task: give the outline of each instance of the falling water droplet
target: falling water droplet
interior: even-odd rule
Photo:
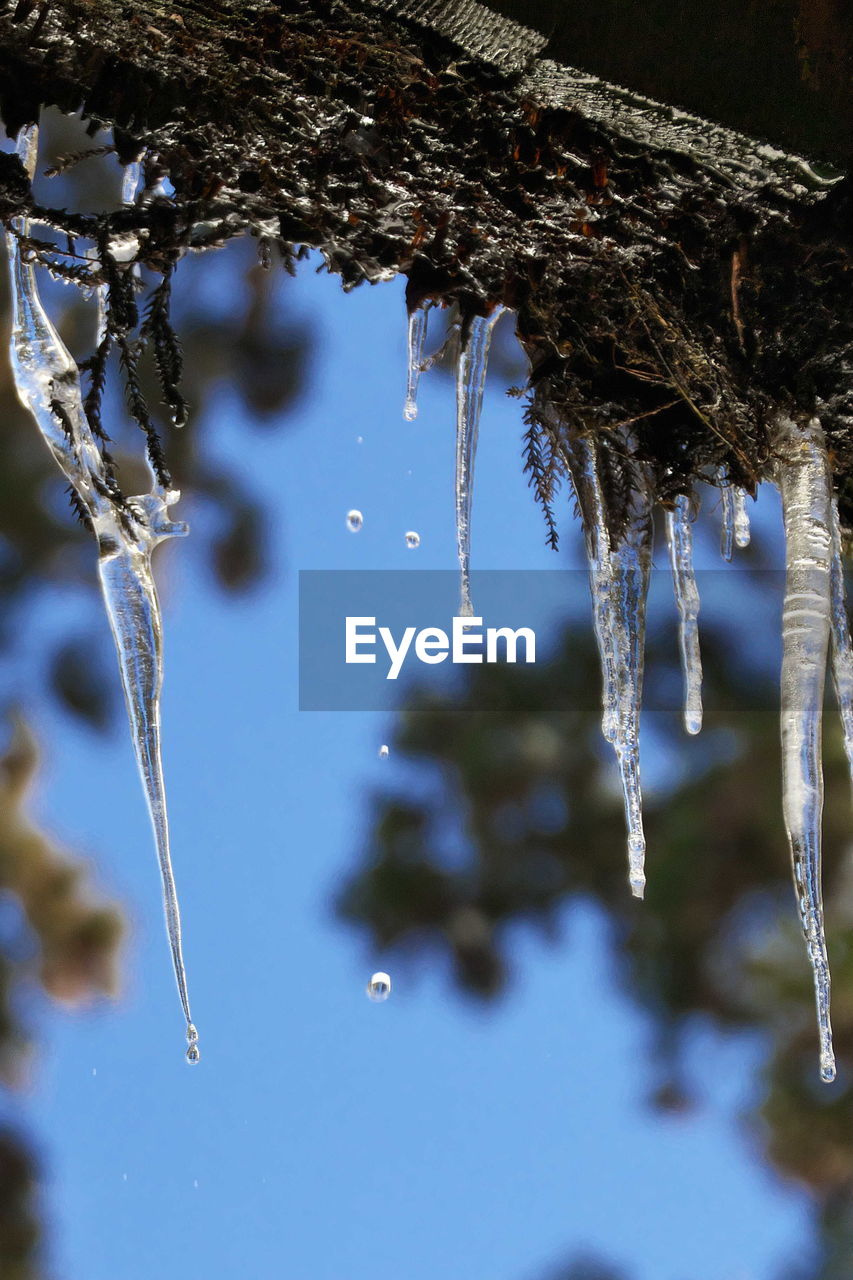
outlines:
[[[384,759],[388,758],[389,754],[389,749],[388,745],[384,744],[379,747],[378,755],[380,759]]]
[[[420,535],[415,531],[408,531],[405,535],[406,544],[409,549],[417,549],[420,544]]]
[[[358,532],[363,527],[363,517],[362,512],[356,509],[353,509],[348,512],[346,519],[347,526],[350,531],[354,533]]]
[[[391,990],[391,978],[387,973],[379,971],[373,974],[366,988],[366,992],[370,1000],[374,1002],[382,1002],[386,1000],[390,994]]]

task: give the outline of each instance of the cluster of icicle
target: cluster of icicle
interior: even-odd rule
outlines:
[[[187,534],[187,525],[170,521],[168,508],[180,498],[176,491],[165,491],[154,481],[151,493],[122,500],[107,470],[84,411],[78,368],[48,316],[40,300],[33,263],[24,258],[16,233],[29,234],[28,220],[18,218],[6,237],[11,274],[13,305],[11,360],[18,397],[33,417],[47,445],[90,520],[97,540],[99,581],[116,649],[138,767],[144,786],[159,862],[172,958],[186,1029],[188,1062],[199,1061],[196,1029],[192,1022],[182,952],[180,917],[170,855],[169,833],[160,744],[160,694],[162,682],[162,630],[160,608],[151,569],[151,552],[163,539]],[[17,154],[31,180],[35,171],[38,146],[38,127],[23,128],[17,139]],[[122,193],[127,204],[135,200],[138,166],[128,166]],[[98,289],[99,341],[105,325],[106,298],[104,286]]]
[[[821,739],[824,686],[829,655],[848,759],[853,776],[853,655],[845,599],[840,525],[823,431],[817,417],[803,425],[781,414],[776,425],[774,478],[781,492],[786,546],[786,580],[782,626],[781,717],[783,805],[799,911],[815,985],[822,1081],[833,1081],[836,1072],[830,1018],[830,977],[824,931],[821,877],[821,829],[823,798]],[[652,557],[654,489],[640,462],[633,460],[631,435],[623,434],[617,442],[623,464],[633,468],[630,506],[620,538],[611,538],[603,470],[603,452],[593,436],[575,438],[565,445],[565,456],[584,525],[594,628],[602,668],[604,737],[614,748],[621,779],[626,819],[629,879],[634,896],[644,896],[645,854],[639,760],[639,731],[642,691],[646,602]],[[472,615],[469,579],[473,472],[490,340],[502,308],[497,307],[486,317],[474,317],[467,331],[456,325],[456,510],[461,616]],[[702,727],[702,672],[698,633],[699,595],[693,564],[691,499],[681,495],[665,513],[667,542],[679,622],[679,644],[684,686],[684,728],[693,735]],[[731,561],[734,546],[747,547],[750,535],[745,492],[717,476],[722,498],[722,555]],[[418,376],[437,358],[424,359],[426,310],[409,314],[407,395],[404,416],[415,418]]]

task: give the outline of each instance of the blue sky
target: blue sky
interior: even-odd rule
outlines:
[[[361,288],[348,297],[311,263],[280,285],[289,307],[316,331],[310,387],[287,433],[246,432],[235,400],[224,391],[208,436],[216,453],[241,469],[275,512],[271,551],[276,571],[263,592],[234,602],[211,590],[189,538],[160,563],[166,622],[165,759],[189,983],[203,1058],[196,1070],[184,1064],[181,1017],[169,964],[154,852],[125,726],[105,742],[43,707],[38,725],[47,756],[36,808],[53,832],[92,858],[99,883],[122,901],[131,921],[122,1000],[82,1016],[39,1011],[43,1047],[23,1108],[40,1144],[52,1271],[63,1280],[255,1280],[543,1280],[552,1266],[579,1251],[595,1252],[625,1267],[630,1280],[767,1280],[809,1251],[808,1203],[764,1168],[732,1121],[752,1086],[759,1045],[696,1027],[688,1052],[705,1095],[698,1111],[668,1120],[646,1109],[648,1032],[639,1014],[614,989],[601,920],[581,903],[565,910],[561,945],[548,947],[519,928],[510,936],[516,980],[507,998],[484,1011],[457,998],[442,964],[423,954],[415,962],[373,953],[331,916],[332,895],[363,846],[370,788],[406,777],[397,761],[376,756],[394,731],[391,714],[297,711],[298,569],[453,569],[453,391],[440,375],[423,379],[417,422],[404,422],[405,318],[400,285]],[[493,379],[484,406],[474,512],[474,567],[525,570],[578,563],[577,540],[559,561],[545,549],[542,522],[519,471],[520,405]],[[392,972],[394,994],[381,1006],[367,1001],[364,984],[378,967]],[[223,300],[229,277],[224,259],[205,285]],[[365,514],[361,533],[348,533],[345,513],[355,506]],[[189,493],[175,514],[199,522]],[[417,552],[404,544],[410,528],[422,535]]]

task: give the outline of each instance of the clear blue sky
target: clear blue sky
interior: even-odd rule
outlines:
[[[624,1266],[631,1280],[768,1280],[807,1252],[811,1240],[806,1200],[762,1167],[732,1122],[752,1083],[758,1045],[696,1028],[689,1054],[705,1093],[698,1112],[669,1120],[646,1109],[648,1028],[613,986],[603,929],[593,910],[576,905],[565,914],[562,944],[550,948],[521,930],[511,936],[516,981],[506,999],[484,1011],[459,1001],[441,964],[373,954],[331,916],[330,898],[363,845],[369,789],[393,778],[399,762],[376,758],[393,725],[380,713],[300,713],[297,709],[297,570],[301,568],[453,568],[453,394],[446,378],[426,377],[417,422],[402,420],[405,326],[401,286],[364,287],[347,297],[311,264],[281,286],[290,307],[316,328],[316,355],[308,393],[289,432],[253,434],[250,454],[234,400],[223,394],[209,437],[274,508],[274,580],[258,595],[236,602],[211,591],[188,539],[161,566],[166,619],[165,757],[190,988],[203,1055],[198,1069],[183,1062],[181,1017],[170,969],[149,827],[124,725],[103,742],[44,708],[39,726],[47,757],[37,808],[54,832],[93,858],[99,883],[123,902],[132,922],[121,1002],[86,1015],[39,1014],[44,1046],[23,1108],[40,1144],[52,1273],[65,1280],[537,1280],[576,1251],[591,1251]],[[542,525],[519,469],[520,406],[493,381],[484,408],[474,514],[474,564],[491,568],[553,568]],[[394,994],[381,1006],[365,999],[365,981],[379,967],[392,971]],[[227,305],[230,276],[222,262],[210,305]],[[364,511],[364,529],[354,536],[344,526],[350,507]],[[199,522],[189,493],[176,514]],[[404,546],[408,528],[422,535],[418,552]]]

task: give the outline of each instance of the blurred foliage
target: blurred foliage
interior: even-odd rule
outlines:
[[[21,1077],[31,1041],[20,1019],[21,998],[39,986],[56,1001],[78,1006],[97,996],[115,993],[117,982],[117,948],[124,926],[116,908],[93,900],[85,865],[56,847],[26,814],[26,801],[39,765],[35,737],[19,715],[12,718],[10,740],[0,760],[0,889],[3,895],[0,916],[0,1077],[7,1087],[15,1085]],[[36,1258],[40,1232],[36,1210],[34,1161],[22,1136],[7,1127],[0,1131],[0,1274],[7,1280],[33,1280],[39,1272]]]
[[[373,797],[369,844],[337,903],[339,915],[369,933],[373,947],[446,955],[458,990],[481,1001],[496,998],[512,977],[509,927],[523,922],[557,942],[572,899],[592,901],[603,910],[617,983],[647,1015],[656,1083],[648,1102],[661,1110],[685,1108],[696,1101],[682,1050],[696,1017],[720,1027],[756,1031],[765,1056],[754,1109],[745,1117],[749,1131],[779,1173],[798,1180],[814,1193],[825,1255],[808,1280],[830,1280],[853,1273],[853,851],[850,836],[850,778],[834,707],[825,733],[825,875],[828,942],[833,971],[833,1019],[840,1071],[834,1087],[819,1083],[812,979],[797,919],[781,815],[777,670],[746,661],[732,634],[705,622],[702,634],[706,717],[701,737],[685,740],[678,710],[644,712],[643,735],[670,763],[670,782],[647,790],[644,805],[648,846],[646,902],[633,900],[627,886],[624,820],[612,753],[600,737],[599,666],[590,627],[566,630],[553,660],[533,666],[473,666],[447,693],[414,693],[403,706],[392,750],[410,782],[404,792],[385,790]],[[667,632],[652,626],[647,653],[646,706],[670,706],[681,693],[673,624]],[[769,575],[751,574],[743,598],[766,590]],[[566,1275],[612,1275],[579,1261]]]
[[[19,1081],[31,1042],[21,1020],[21,998],[40,988],[57,1002],[74,1005],[116,990],[117,945],[123,929],[119,912],[94,902],[83,864],[64,855],[26,816],[25,801],[39,762],[34,738],[22,715],[11,710],[28,689],[34,699],[48,690],[65,709],[98,731],[108,728],[120,701],[120,686],[98,591],[92,538],[74,519],[57,469],[32,422],[17,401],[8,360],[0,358],[0,392],[5,428],[0,441],[0,710],[12,723],[10,741],[0,761],[0,924],[0,1079],[9,1088]],[[211,408],[225,393],[239,402],[241,418],[257,426],[283,425],[304,384],[310,335],[279,309],[275,288],[275,264],[267,271],[259,263],[257,242],[243,242],[220,257],[215,297],[210,296],[211,258],[182,261],[176,273],[174,318],[184,346],[189,424],[177,431],[164,405],[158,419],[172,473],[205,514],[194,542],[218,585],[233,592],[251,589],[267,569],[262,553],[266,514],[240,479],[215,462],[206,436]],[[108,135],[89,140],[79,119],[50,112],[43,117],[37,183],[55,204],[75,209],[118,207],[122,170],[110,152]],[[35,1163],[24,1136],[0,1130],[0,1275],[5,1280],[35,1280],[41,1273]],[[144,492],[150,487],[141,435],[128,424],[114,363],[109,369],[104,415],[125,493]],[[89,356],[95,340],[95,305],[76,289],[41,280],[49,308],[77,359]],[[38,626],[34,607],[50,600],[55,614],[66,606],[69,589],[88,604],[67,633]],[[63,157],[96,146],[108,149],[47,180],[43,172]],[[152,361],[142,366],[143,387],[150,405],[159,403],[159,385]],[[8,333],[10,303],[4,259],[0,266],[0,313]],[[29,679],[34,662],[41,679]]]

